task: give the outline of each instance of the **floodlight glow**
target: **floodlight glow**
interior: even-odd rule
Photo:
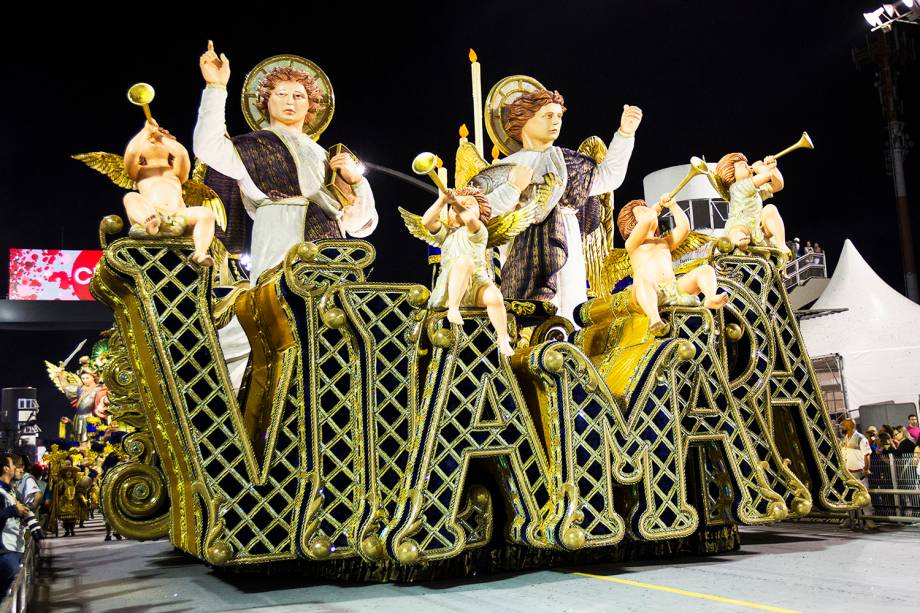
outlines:
[[[879,8],[872,12],[863,14],[864,18],[870,26],[875,27],[880,27],[882,24],[881,19],[881,15],[884,11],[884,8]]]
[[[913,8],[914,4],[914,0],[902,0],[902,3],[909,9]]]

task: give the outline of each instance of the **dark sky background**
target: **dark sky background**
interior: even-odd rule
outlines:
[[[7,91],[0,101],[6,123],[0,157],[0,196],[5,218],[0,228],[0,251],[5,261],[9,248],[97,249],[97,227],[102,215],[122,212],[121,190],[68,155],[98,149],[119,153],[144,122],[141,110],[127,103],[125,92],[132,83],[145,80],[157,89],[152,114],[189,148],[202,85],[197,59],[211,37],[232,63],[228,125],[233,135],[248,130],[237,102],[244,75],[261,59],[282,52],[310,57],[330,75],[336,94],[336,113],[320,144],[346,143],[364,160],[406,171],[418,151],[436,151],[451,168],[461,122],[472,127],[468,49],[473,46],[481,61],[484,95],[499,78],[516,73],[528,74],[564,94],[568,108],[559,145],[575,148],[588,135],[611,138],[625,102],[645,110],[625,183],[617,192],[618,203],[642,196],[642,178],[650,172],[687,161],[692,154],[712,160],[737,149],[755,159],[787,147],[806,129],[817,144],[815,151],[796,152],[781,160],[787,188],[777,199],[789,235],[822,242],[833,265],[845,239],[850,238],[870,264],[892,287],[904,291],[893,191],[883,155],[885,129],[872,67],[856,68],[851,49],[865,46],[868,28],[860,13],[880,6],[880,0],[846,2],[503,2],[481,3],[387,3],[381,8],[318,8],[314,3],[277,5],[279,27],[272,27],[269,3],[238,13],[217,8],[202,14],[128,16],[115,12],[55,14],[67,30],[28,32],[29,45],[7,36],[0,44]],[[378,252],[372,280],[428,281],[424,247],[404,230],[395,207],[421,211],[432,201],[427,193],[380,174],[370,174],[381,222],[371,239]],[[0,331],[5,366],[0,372],[0,387],[36,385],[49,424],[67,407],[46,379],[42,359],[61,360],[89,333]],[[908,131],[919,141],[920,64],[901,69],[900,90]],[[908,195],[920,203],[920,158],[915,151],[907,157]],[[902,26],[915,43],[920,26]],[[0,278],[4,294],[8,283],[5,263]],[[42,15],[19,23],[45,23]],[[914,211],[915,237],[920,235]]]

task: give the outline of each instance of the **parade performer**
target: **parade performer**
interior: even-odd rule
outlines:
[[[571,319],[575,308],[587,299],[586,285],[587,273],[582,247],[583,239],[597,228],[600,222],[600,195],[611,192],[622,184],[634,144],[634,136],[643,116],[639,107],[624,106],[619,127],[604,158],[599,164],[591,156],[553,145],[560,134],[565,107],[563,97],[556,91],[539,89],[523,93],[501,110],[504,130],[519,149],[496,164],[510,168],[502,180],[496,180],[498,175],[487,170],[473,178],[470,183],[487,193],[493,211],[498,214],[514,209],[530,189],[533,178],[551,174],[558,178],[546,206],[536,212],[535,223],[517,238],[506,251],[501,280],[502,293],[508,298],[551,301],[557,306],[559,314]]]
[[[773,204],[764,206],[763,201],[784,188],[783,178],[777,167],[776,156],[766,156],[763,161],[757,161],[750,165],[746,156],[738,152],[726,154],[718,161],[715,173],[721,183],[728,191],[730,197],[728,218],[725,226],[728,237],[735,246],[745,250],[751,244],[758,246],[771,246],[792,255],[785,241],[785,226],[777,208]]]
[[[644,200],[632,200],[623,207],[618,215],[617,224],[628,254],[634,281],[631,287],[631,298],[642,310],[648,318],[650,333],[660,336],[668,327],[662,320],[657,307],[668,305],[699,306],[698,294],[704,293],[703,307],[720,310],[727,302],[728,294],[718,294],[715,270],[708,264],[701,265],[677,278],[673,270],[672,253],[678,249],[690,234],[690,222],[685,213],[668,194],[664,194],[654,206],[648,208]],[[663,236],[659,232],[658,216],[663,208],[669,209],[675,221],[675,228]]]
[[[305,68],[321,73],[318,68],[301,58],[288,56],[269,69],[255,85],[254,106],[262,116],[256,131],[229,139],[226,135],[225,108],[231,64],[225,54],[217,55],[210,40],[207,51],[200,58],[201,73],[207,85],[203,93],[193,143],[194,154],[213,170],[236,183],[238,190],[225,196],[218,187],[219,181],[212,183],[225,201],[236,202],[241,194],[243,206],[254,220],[251,249],[251,277],[253,285],[263,271],[281,262],[287,251],[300,241],[320,238],[366,237],[375,229],[378,219],[373,194],[368,183],[360,173],[354,157],[345,151],[327,159],[327,153],[310,136],[318,137],[325,125],[316,125],[326,105],[331,104],[321,86],[328,88],[328,83],[309,74]],[[344,205],[330,189],[326,188],[327,165],[346,181]],[[228,203],[228,214],[233,225],[234,205]]]
[[[489,201],[481,191],[475,188],[443,191],[420,219],[404,210],[399,209],[411,234],[441,248],[441,269],[429,301],[429,307],[435,309],[447,308],[447,319],[454,324],[463,324],[460,306],[485,307],[496,333],[500,353],[510,357],[514,352],[510,342],[503,296],[494,282],[486,255],[488,249],[509,240],[531,223],[535,207],[519,209],[492,220]]]

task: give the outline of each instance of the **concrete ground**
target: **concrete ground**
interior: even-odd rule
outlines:
[[[788,523],[767,527],[743,528],[741,551],[710,557],[683,557],[665,561],[588,566],[419,585],[309,585],[306,577],[248,577],[219,575],[197,560],[175,551],[168,542],[103,541],[103,527],[97,519],[78,532],[78,537],[47,539],[44,562],[38,576],[30,611],[143,613],[245,611],[397,612],[462,611],[488,612],[591,611],[692,613],[698,611],[827,611],[832,613],[917,610],[920,605],[920,527],[886,526],[872,532],[853,532],[830,524]]]

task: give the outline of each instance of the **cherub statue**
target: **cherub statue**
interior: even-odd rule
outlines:
[[[785,241],[785,227],[777,208],[773,205],[764,206],[763,201],[784,188],[783,178],[777,167],[777,162],[774,156],[766,156],[763,161],[757,161],[750,165],[745,154],[735,152],[727,154],[720,159],[716,167],[715,174],[718,181],[729,196],[729,216],[725,226],[728,237],[735,246],[745,250],[751,244],[758,246],[771,246],[792,255]]]
[[[442,192],[421,218],[400,208],[400,212],[411,234],[441,249],[441,269],[430,298],[429,307],[436,309],[447,307],[447,317],[450,322],[462,325],[463,321],[459,308],[463,306],[485,307],[497,335],[499,351],[508,357],[514,354],[507,327],[507,318],[502,293],[494,283],[487,255],[489,249],[505,243],[518,234],[532,222],[535,208],[532,204],[491,219],[491,210],[488,200],[480,189],[466,187],[461,189]]]
[[[669,194],[664,194],[654,206],[648,208],[644,200],[632,200],[625,205],[618,214],[617,223],[621,236],[625,239],[625,245],[633,275],[631,290],[632,299],[639,306],[649,319],[649,331],[655,335],[665,334],[668,325],[662,321],[658,307],[668,305],[699,306],[698,294],[704,293],[703,306],[712,309],[720,309],[727,303],[728,295],[724,293],[718,295],[715,271],[710,265],[699,265],[678,278],[673,269],[672,261],[690,234],[690,221]],[[671,232],[662,236],[658,226],[658,215],[664,207],[670,209],[676,225]]]
[[[119,186],[133,191],[123,198],[127,215],[132,224],[130,234],[134,236],[181,236],[191,233],[195,248],[191,259],[202,266],[211,266],[214,262],[208,251],[215,233],[215,223],[224,229],[226,225],[225,211],[217,194],[201,182],[204,167],[197,164],[190,178],[191,163],[187,150],[167,131],[149,119],[142,130],[131,139],[123,157],[111,153],[95,152],[72,156],[108,177]]]

